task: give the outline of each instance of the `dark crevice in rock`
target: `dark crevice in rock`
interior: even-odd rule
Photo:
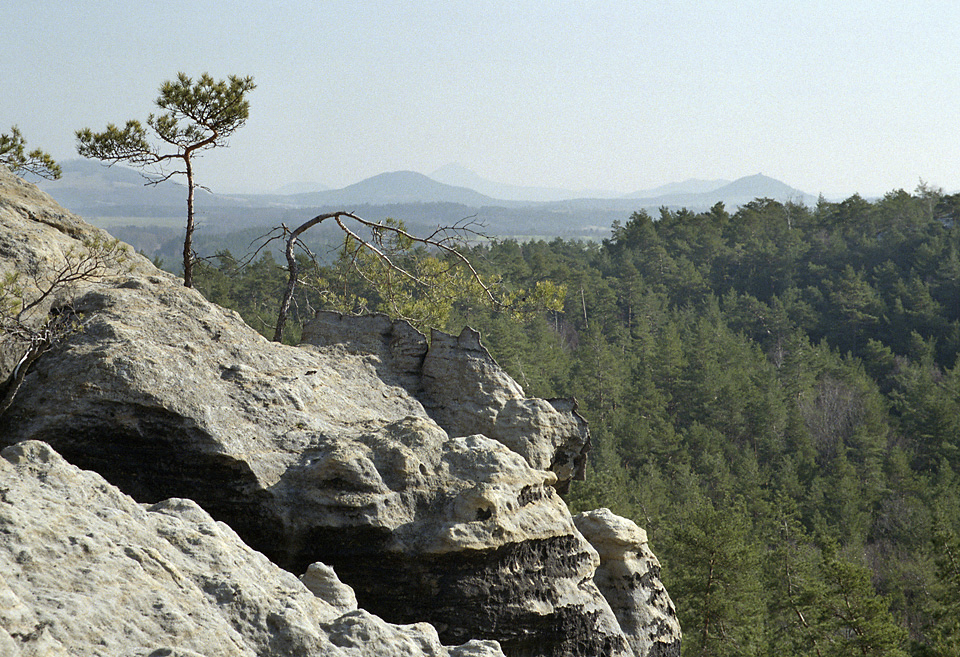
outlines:
[[[681,653],[681,644],[679,640],[671,643],[654,643],[651,647],[646,657],[680,657]]]
[[[155,407],[129,403],[103,403],[96,415],[71,414],[69,421],[53,422],[33,433],[30,438],[48,443],[70,462],[81,468],[94,471],[140,503],[151,504],[172,497],[186,498],[201,501],[205,510],[215,518],[228,524],[253,547],[269,555],[282,555],[283,537],[276,529],[280,523],[264,514],[264,495],[248,463],[221,453],[208,435],[183,416]],[[0,435],[5,435],[4,427],[0,424]]]
[[[577,538],[568,536],[509,544],[498,549],[418,556],[415,560],[408,555],[381,551],[389,538],[386,534],[378,536],[352,529],[329,529],[313,532],[308,543],[318,550],[304,562],[315,558],[333,566],[341,580],[353,587],[360,607],[399,625],[425,621],[435,625],[444,644],[455,645],[474,638],[498,640],[509,657],[543,656],[598,657],[621,654],[627,647],[622,636],[605,634],[596,613],[586,611],[583,606],[561,604],[558,582],[577,580],[588,567],[589,556]],[[537,602],[550,611],[542,612],[534,608]]]
[[[534,503],[549,496],[549,494],[543,487],[529,485],[522,488],[518,497],[518,502],[521,507]]]

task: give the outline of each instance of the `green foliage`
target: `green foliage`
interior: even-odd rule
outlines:
[[[246,323],[266,337],[272,336],[276,317],[276,308],[286,283],[286,272],[268,251],[249,264],[239,261],[228,251],[224,251],[211,258],[196,262],[196,288],[208,299],[223,306],[237,310]],[[295,298],[294,311],[294,331],[286,337],[289,344],[299,341],[303,317],[309,317],[311,309],[316,308],[317,296],[302,292]],[[303,263],[305,267],[308,261],[304,256]]]
[[[828,541],[822,545],[823,559],[822,569],[825,586],[817,603],[818,621],[823,631],[822,654],[832,656],[851,656],[906,657],[905,647],[907,634],[889,613],[887,601],[878,595],[870,580],[871,572],[865,567],[838,556],[836,546]]]
[[[392,317],[405,319],[419,329],[446,326],[455,304],[475,306],[484,304],[488,299],[487,290],[499,282],[491,277],[477,277],[463,260],[428,248],[408,234],[404,222],[388,219],[372,229],[370,239],[364,240],[354,233],[347,234],[334,262],[329,268],[312,267],[313,276],[304,277],[304,282],[318,292],[327,308],[347,313],[382,312]]]
[[[292,334],[284,334],[284,342],[297,343],[304,322],[320,309],[346,313],[378,312],[404,319],[423,331],[435,328],[458,330],[467,323],[467,317],[498,317],[490,333],[514,330],[525,322],[527,335],[547,333],[543,313],[557,314],[562,311],[567,288],[547,280],[534,281],[527,287],[508,284],[493,273],[475,274],[462,259],[427,249],[421,243],[406,239],[400,234],[384,231],[383,235],[370,238],[376,252],[364,247],[356,234],[347,234],[332,263],[323,264],[306,252],[297,255],[299,277],[293,301]],[[228,252],[221,252],[214,257],[197,262],[197,288],[210,300],[239,311],[246,322],[266,336],[274,334],[277,304],[286,285],[287,273],[267,251],[253,262],[241,262]],[[531,375],[549,365],[557,357],[559,347],[554,341],[536,341],[546,351],[554,351],[554,357],[539,359],[536,367],[530,367]],[[404,230],[403,223],[388,219],[387,224]],[[498,300],[495,313],[490,302],[491,291]],[[516,341],[517,345],[528,344],[529,338],[525,335]],[[527,362],[518,356],[512,359],[514,363]],[[524,373],[518,379],[530,382]]]
[[[50,155],[39,149],[26,152],[26,142],[17,126],[12,126],[10,134],[0,134],[0,164],[4,165],[15,173],[27,173],[49,179],[59,179],[62,173],[61,168]]]
[[[148,123],[162,141],[184,151],[211,148],[225,145],[227,138],[245,123],[249,116],[249,102],[245,96],[256,87],[251,77],[229,76],[227,80],[216,81],[205,72],[195,82],[181,71],[176,80],[163,82],[155,104],[165,113],[149,116]]]
[[[960,644],[960,588],[957,565],[960,546],[960,199],[923,186],[913,194],[897,190],[872,203],[856,195],[840,203],[820,202],[813,208],[761,198],[731,213],[720,204],[703,213],[663,210],[657,220],[641,211],[615,226],[605,243],[493,241],[471,248],[468,254],[482,278],[518,301],[536,300],[521,316],[476,302],[475,290],[457,290],[442,313],[423,313],[426,324],[443,324],[454,333],[467,323],[480,331],[489,350],[531,396],[576,396],[590,424],[594,446],[587,481],[575,482],[566,498],[573,511],[606,506],[646,527],[684,626],[683,655],[956,655]],[[336,269],[350,259],[319,268],[316,289],[305,292],[299,307],[369,308],[410,315],[420,298],[403,281],[378,274],[368,280]],[[243,275],[227,277],[234,300],[256,297]],[[546,281],[558,291],[536,301],[538,285]],[[447,262],[431,253],[412,253],[436,267]],[[377,290],[401,293],[391,302]]]
[[[87,127],[76,132],[79,155],[113,163],[125,161],[135,166],[141,167],[156,164],[160,161],[161,155],[149,142],[146,128],[138,120],[130,120],[121,128],[110,122],[103,132],[95,133]]]
[[[217,81],[205,73],[195,81],[181,72],[176,80],[163,82],[154,104],[164,113],[148,115],[147,124],[160,143],[151,143],[147,128],[138,120],[130,120],[121,128],[112,123],[102,132],[97,133],[88,128],[76,131],[78,154],[113,163],[124,161],[139,167],[162,164],[171,160],[181,160],[186,166],[190,157],[199,151],[225,146],[229,137],[246,122],[249,116],[249,102],[245,96],[256,87],[251,77],[230,76],[227,80]]]
[[[931,600],[931,616],[933,620],[930,626],[930,640],[925,655],[940,657],[960,654],[960,537],[954,527],[950,526],[948,515],[942,506],[937,509],[937,521],[933,533],[933,546],[935,550],[938,595]]]
[[[684,653],[713,657],[761,655],[759,638],[762,634],[762,600],[760,596],[759,549],[750,539],[752,527],[742,502],[727,500],[719,509],[708,500],[699,500],[693,505],[682,510],[671,532],[670,543],[673,549],[663,555],[671,570],[669,591],[676,602],[684,638]]]

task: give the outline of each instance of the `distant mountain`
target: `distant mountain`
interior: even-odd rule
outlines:
[[[170,181],[155,185],[146,185],[147,179],[134,170],[118,165],[109,167],[91,160],[69,160],[61,163],[62,175],[59,180],[42,180],[37,182],[38,186],[55,198],[62,205],[79,213],[79,208],[93,208],[110,206],[145,205],[156,206],[185,205],[186,188]]]
[[[57,180],[39,180],[37,185],[65,207],[79,214],[87,216],[114,216],[127,213],[140,214],[144,208],[151,208],[154,215],[158,209],[176,209],[176,213],[185,212],[186,202],[186,186],[172,179],[155,185],[137,171],[121,165],[108,166],[92,160],[78,159],[61,162],[62,176]],[[198,187],[195,191],[196,206],[231,206],[246,205],[241,199],[227,195],[216,195]]]
[[[769,198],[783,202],[790,201],[801,202],[809,205],[816,203],[816,198],[775,179],[759,174],[743,177],[710,191],[695,193],[675,193],[634,199],[646,205],[664,205],[670,207],[686,207],[690,209],[702,209],[710,207],[718,202],[723,202],[731,211],[757,198]]]
[[[648,198],[680,194],[702,194],[711,192],[730,184],[731,181],[723,179],[711,180],[689,179],[683,182],[666,184],[655,188],[640,191],[624,196],[624,198]]]
[[[484,178],[459,164],[450,163],[429,174],[432,179],[450,185],[469,188],[496,199],[523,202],[547,202],[586,197],[598,198],[619,197],[620,193],[608,190],[584,190],[576,191],[559,188],[518,186],[495,182]]]
[[[400,171],[380,174],[338,190],[294,195],[288,198],[302,206],[347,205],[357,205],[361,204],[380,205],[402,203],[455,203],[473,207],[498,204],[495,199],[468,188],[440,183],[422,174],[410,171]]]
[[[758,174],[741,178],[713,190],[705,192],[674,193],[661,195],[612,199],[578,199],[546,204],[559,210],[569,210],[582,211],[589,208],[594,208],[600,210],[630,212],[641,209],[645,209],[655,214],[659,207],[666,207],[674,209],[686,208],[692,211],[700,211],[708,209],[718,202],[723,202],[729,211],[734,212],[738,207],[758,198],[769,198],[782,202],[790,201],[802,203],[809,206],[816,204],[817,198],[774,179]]]
[[[714,191],[715,193],[730,197],[740,196],[745,197],[749,196],[751,200],[758,198],[771,198],[777,200],[789,200],[805,194],[804,193],[782,182],[760,174],[740,178]]]
[[[286,184],[272,192],[272,194],[282,196],[303,194],[326,191],[332,188],[322,184],[314,182],[305,182],[295,182]]]

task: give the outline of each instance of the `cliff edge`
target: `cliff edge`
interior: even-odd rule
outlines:
[[[10,408],[0,416],[0,444],[8,446],[0,507],[0,521],[16,529],[0,535],[4,582],[0,586],[0,641],[34,655],[41,639],[72,654],[110,654],[72,624],[59,599],[69,599],[77,608],[111,606],[140,643],[122,645],[125,654],[335,654],[329,642],[345,654],[580,655],[679,655],[679,627],[656,571],[635,579],[652,591],[610,601],[593,580],[604,558],[578,528],[557,491],[582,474],[589,435],[572,402],[527,399],[482,348],[477,335],[433,336],[431,348],[408,327],[385,319],[319,317],[310,339],[298,348],[268,342],[238,318],[127,251],[93,276],[61,287],[41,300],[31,322],[68,315],[74,325],[28,366]],[[20,297],[38,299],[53,274],[107,238],[26,183],[0,170],[0,276],[18,281]],[[169,616],[213,614],[211,633],[234,637],[235,649],[152,647],[162,631],[195,638],[201,631],[190,622],[160,630],[163,604],[144,614],[158,586],[145,581],[126,587],[72,585],[61,594],[35,595],[38,572],[72,565],[87,573],[81,544],[121,554],[152,573],[180,573],[164,584],[193,590]],[[23,363],[24,342],[8,339],[0,343],[0,382]],[[34,508],[6,480],[28,489],[66,482],[41,494],[46,506]],[[42,515],[73,518],[68,537],[54,524],[26,529]],[[167,555],[174,516],[195,539],[175,539],[176,557]],[[293,636],[297,647],[266,650],[263,636]],[[218,585],[196,585],[214,560],[224,575]],[[131,515],[108,531],[96,529],[94,516]],[[252,603],[230,576],[260,583]],[[657,594],[657,613],[633,609]],[[87,534],[112,536],[108,550]],[[403,637],[394,649],[374,637]],[[660,637],[654,643],[636,641],[637,633]],[[94,515],[68,509],[71,500]],[[241,573],[252,562],[260,570]]]

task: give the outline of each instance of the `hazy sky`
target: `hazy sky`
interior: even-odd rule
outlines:
[[[501,1],[252,2],[46,0],[0,4],[0,21],[7,36],[0,41],[0,132],[17,123],[30,145],[43,147],[58,159],[75,158],[74,130],[147,118],[161,82],[177,74],[252,75],[259,87],[250,95],[251,117],[226,149],[206,155],[197,165],[199,180],[222,192],[271,190],[289,182],[313,181],[337,188],[382,172],[407,169],[427,173],[455,161],[490,179],[519,185],[617,189],[625,193],[691,178],[736,178],[761,172],[812,194],[840,197],[915,188],[921,178],[950,192],[960,190],[960,6],[955,0],[813,0]]]

